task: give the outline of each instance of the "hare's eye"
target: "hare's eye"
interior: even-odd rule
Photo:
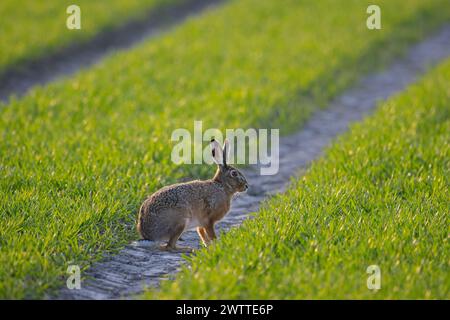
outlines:
[[[237,177],[237,172],[233,170],[232,172],[231,170],[231,176],[233,177]]]

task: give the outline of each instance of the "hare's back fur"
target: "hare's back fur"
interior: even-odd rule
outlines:
[[[212,180],[203,181],[197,180],[186,183],[181,183],[165,187],[156,192],[144,201],[140,209],[137,228],[142,238],[148,240],[167,240],[174,234],[187,229],[209,224],[212,219],[216,221],[220,219],[225,215],[229,208],[229,202],[228,197],[222,185]]]

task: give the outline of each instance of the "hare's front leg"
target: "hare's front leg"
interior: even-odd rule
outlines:
[[[206,248],[209,244],[209,240],[207,235],[206,232],[205,228],[201,227],[197,227],[197,232],[199,236],[202,241],[203,244]]]
[[[214,225],[213,223],[209,223],[206,227],[205,230],[208,236],[208,237],[210,240],[211,241],[216,239],[216,233],[215,235]]]

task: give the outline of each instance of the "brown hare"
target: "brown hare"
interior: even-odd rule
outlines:
[[[143,240],[158,241],[168,241],[166,245],[160,248],[164,250],[184,252],[193,250],[189,248],[177,248],[176,243],[183,232],[189,229],[196,228],[199,236],[206,247],[216,238],[214,227],[215,223],[222,219],[229,210],[232,197],[235,193],[246,191],[248,187],[247,180],[239,170],[227,164],[227,159],[229,152],[229,144],[226,139],[222,150],[219,142],[211,139],[212,156],[218,167],[213,179],[202,181],[198,180],[171,185],[160,189],[145,200],[140,209],[137,225],[137,229]]]

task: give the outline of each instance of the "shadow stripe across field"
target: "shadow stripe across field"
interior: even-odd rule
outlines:
[[[7,102],[11,95],[23,95],[34,86],[43,85],[63,76],[68,76],[83,68],[89,67],[113,51],[128,49],[161,31],[184,21],[189,17],[220,3],[226,0],[186,0],[180,3],[170,4],[151,9],[143,19],[129,22],[112,30],[103,32],[85,42],[68,46],[47,56],[31,60],[22,64],[19,68],[13,66],[0,72],[0,101]]]

